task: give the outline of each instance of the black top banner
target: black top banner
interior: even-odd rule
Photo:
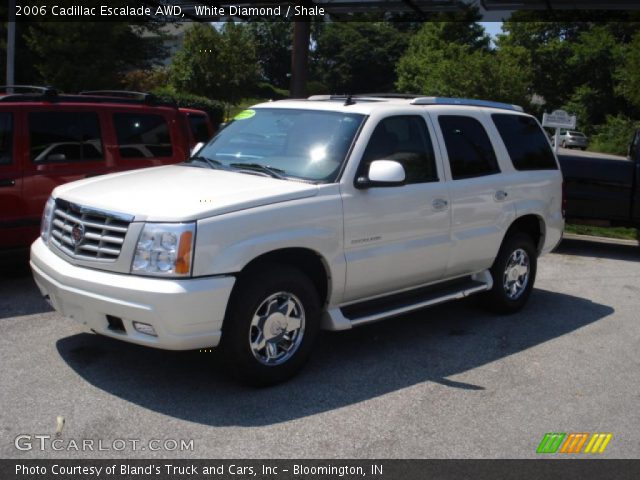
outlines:
[[[467,21],[470,13],[481,16],[482,21],[502,21],[510,18],[514,13],[525,14],[517,20],[580,21],[637,21],[640,17],[640,3],[636,0],[615,0],[608,2],[600,0],[521,0],[517,2],[510,0],[338,0],[307,0],[303,2],[280,2],[270,1],[248,2],[228,2],[173,0],[9,0],[7,5],[0,7],[0,19],[18,22],[46,22],[51,21],[68,22],[125,21],[134,23],[157,22],[170,22],[279,21],[422,21],[456,20]]]

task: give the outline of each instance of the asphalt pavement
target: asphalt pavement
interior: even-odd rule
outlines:
[[[299,376],[285,384],[265,389],[252,389],[227,378],[215,353],[158,351],[123,343],[86,332],[78,324],[53,312],[41,298],[28,272],[0,275],[0,458],[532,458],[546,432],[613,433],[603,458],[639,458],[640,449],[640,247],[566,240],[557,252],[540,259],[537,284],[526,310],[511,316],[497,316],[483,311],[472,298],[345,332],[324,332],[311,361]],[[55,437],[58,416],[65,418],[56,451],[49,442],[41,452],[36,435]],[[93,450],[72,447],[86,440],[95,441]],[[172,448],[183,439],[187,451]]]

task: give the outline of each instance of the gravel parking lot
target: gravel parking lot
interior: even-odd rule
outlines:
[[[277,387],[258,390],[241,386],[226,378],[214,353],[155,351],[93,335],[54,312],[44,303],[28,273],[0,276],[0,458],[121,458],[182,457],[205,458],[532,458],[545,432],[610,432],[614,435],[603,457],[612,458],[639,458],[640,446],[640,247],[602,244],[573,240],[563,242],[558,252],[540,259],[537,284],[527,309],[516,316],[498,317],[478,309],[473,298],[342,333],[324,333],[309,366],[295,379]],[[36,441],[28,452],[14,448],[17,435],[54,435],[57,415],[65,417],[62,446],[71,440],[91,439],[113,448],[115,439],[140,440],[134,452],[128,443],[124,451],[40,451]],[[150,451],[150,439],[193,440],[193,451]]]

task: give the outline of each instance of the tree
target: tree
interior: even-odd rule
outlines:
[[[408,49],[398,63],[398,90],[428,95],[481,98],[520,104],[527,104],[529,100],[530,72],[529,57],[523,47],[514,46],[495,51],[490,49],[489,40],[481,26],[474,22],[449,21],[425,23],[418,33],[411,38]]]
[[[291,22],[253,22],[248,24],[249,29],[254,38],[257,58],[261,69],[261,76],[263,80],[277,87],[288,89],[290,80],[291,62],[292,38],[293,30]]]
[[[321,29],[313,55],[314,61],[314,78],[321,81],[333,93],[389,92],[394,90],[396,77],[394,65],[407,46],[407,35],[388,23],[378,22],[334,22]]]
[[[44,83],[53,85],[62,90],[75,91],[86,89],[105,89],[117,87],[123,74],[132,69],[143,69],[151,67],[164,51],[163,43],[142,36],[143,30],[154,27],[137,27],[125,22],[43,22],[29,24],[25,37],[28,47],[35,56],[33,66]]]
[[[630,43],[625,47],[623,55],[623,60],[616,71],[615,76],[617,81],[616,92],[625,99],[636,109],[640,110],[640,31],[632,39]]]
[[[183,47],[173,57],[170,76],[172,85],[178,90],[234,103],[249,91],[258,79],[258,69],[254,43],[251,34],[246,26],[227,22],[220,31],[207,23],[195,23],[185,35]]]

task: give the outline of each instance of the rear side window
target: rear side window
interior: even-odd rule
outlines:
[[[0,165],[12,164],[13,128],[13,122],[12,113],[4,112],[0,114]]]
[[[94,161],[103,159],[103,151],[99,119],[97,114],[92,112],[33,112],[28,114],[28,124],[30,140],[30,155],[32,162],[40,164],[75,161]]]
[[[484,128],[480,122],[474,118],[465,116],[457,116],[441,115],[439,119],[439,124],[443,134],[451,168],[453,180],[489,175],[500,172],[494,149]]]
[[[189,114],[188,117],[189,124],[191,131],[196,143],[202,142],[206,142],[210,139],[210,135],[207,124],[207,119],[204,115],[199,115]]]
[[[173,151],[168,124],[164,117],[160,115],[150,114],[115,113],[113,117],[116,131],[117,140],[119,148],[120,156],[124,158],[139,158],[172,157]]]
[[[436,168],[434,152],[430,136],[423,117],[410,115],[388,117],[380,122],[373,132],[363,156],[359,175],[363,175],[372,161],[382,159],[398,161],[404,167],[407,184],[424,183],[438,180]]]
[[[547,137],[533,118],[526,116],[506,114],[493,114],[492,118],[501,137],[506,147],[514,167],[518,170],[546,170],[558,168]]]

